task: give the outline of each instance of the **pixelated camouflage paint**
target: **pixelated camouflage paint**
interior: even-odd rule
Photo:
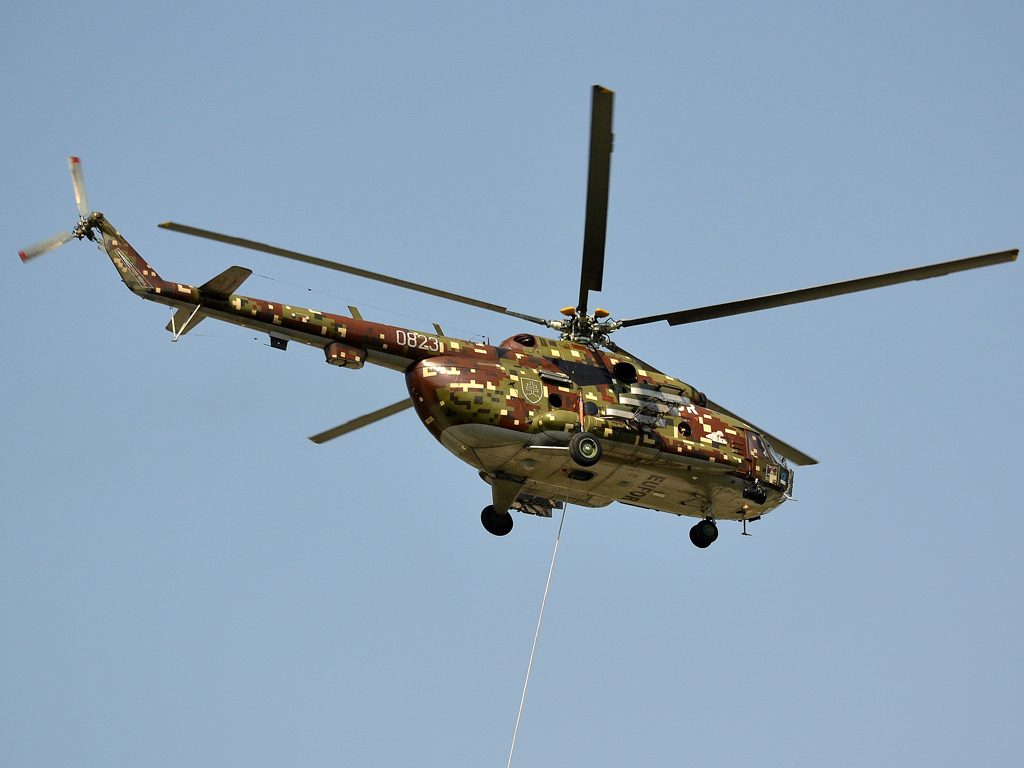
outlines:
[[[404,372],[416,414],[439,442],[446,430],[466,425],[486,425],[526,435],[587,430],[601,439],[610,473],[623,477],[607,495],[576,497],[574,501],[597,506],[616,501],[698,518],[710,513],[719,519],[753,519],[782,504],[792,487],[792,472],[748,442],[748,429],[739,421],[696,404],[702,398],[694,387],[672,377],[645,369],[640,361],[575,343],[523,334],[492,346],[239,295],[213,296],[194,286],[165,281],[100,214],[93,214],[107,253],[127,286],[142,298],[253,329],[325,350],[327,363],[358,369],[366,361]],[[674,414],[665,414],[658,424],[644,425],[611,414],[632,389],[611,374],[617,362],[635,367],[638,387],[677,395],[685,401]],[[558,472],[544,482],[513,476],[530,493],[563,490],[573,466],[566,455]],[[757,481],[766,485],[769,499],[761,506],[741,499],[742,486]]]

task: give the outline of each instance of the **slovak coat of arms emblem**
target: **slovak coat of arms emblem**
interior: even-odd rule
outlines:
[[[531,404],[539,403],[543,394],[543,389],[540,381],[536,379],[526,378],[520,378],[520,387],[524,399]]]

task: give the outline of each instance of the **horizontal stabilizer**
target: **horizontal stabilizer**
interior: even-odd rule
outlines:
[[[202,321],[206,316],[201,309],[197,312],[195,307],[187,307],[178,310],[173,317],[172,321],[167,324],[166,330],[175,334],[176,338],[181,335],[187,333]]]
[[[237,266],[232,266],[203,285],[198,289],[206,296],[219,299],[226,299],[232,295],[239,286],[252,274],[252,270]]]

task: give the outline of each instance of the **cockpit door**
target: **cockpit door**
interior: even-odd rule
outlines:
[[[785,486],[788,479],[788,471],[783,468],[780,461],[758,433],[747,430],[748,450],[752,459],[755,463],[755,474],[769,484],[776,486]]]

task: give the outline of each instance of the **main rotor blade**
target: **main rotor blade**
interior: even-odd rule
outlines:
[[[772,446],[778,453],[799,466],[813,465],[819,462],[785,442],[718,404],[709,400],[708,407],[742,422],[768,439]]]
[[[84,178],[79,157],[69,156],[68,161],[74,187],[77,205],[80,217],[85,218],[90,212],[86,192]]]
[[[593,88],[592,115],[585,227],[579,303],[577,309],[579,313],[586,315],[589,290],[601,291],[602,284],[607,222],[611,154],[613,150],[612,118],[613,114],[613,92],[596,84]]]
[[[365,278],[464,304],[515,317],[542,325],[546,324],[543,319],[513,311],[501,306],[467,297],[359,268],[246,239],[221,234],[210,231],[166,221],[158,226],[169,230],[255,250]]]
[[[44,254],[70,241],[74,236],[65,231],[59,234],[19,251],[19,255],[23,262],[26,262]]]
[[[308,438],[314,443],[321,444],[412,407],[413,403],[409,398],[403,400],[368,414],[362,416],[339,426]]]
[[[622,328],[665,320],[673,326],[779,307],[862,291],[906,282],[926,279],[1016,260],[1018,249],[1013,249],[862,278],[731,302],[671,313],[655,315],[622,321]]]

